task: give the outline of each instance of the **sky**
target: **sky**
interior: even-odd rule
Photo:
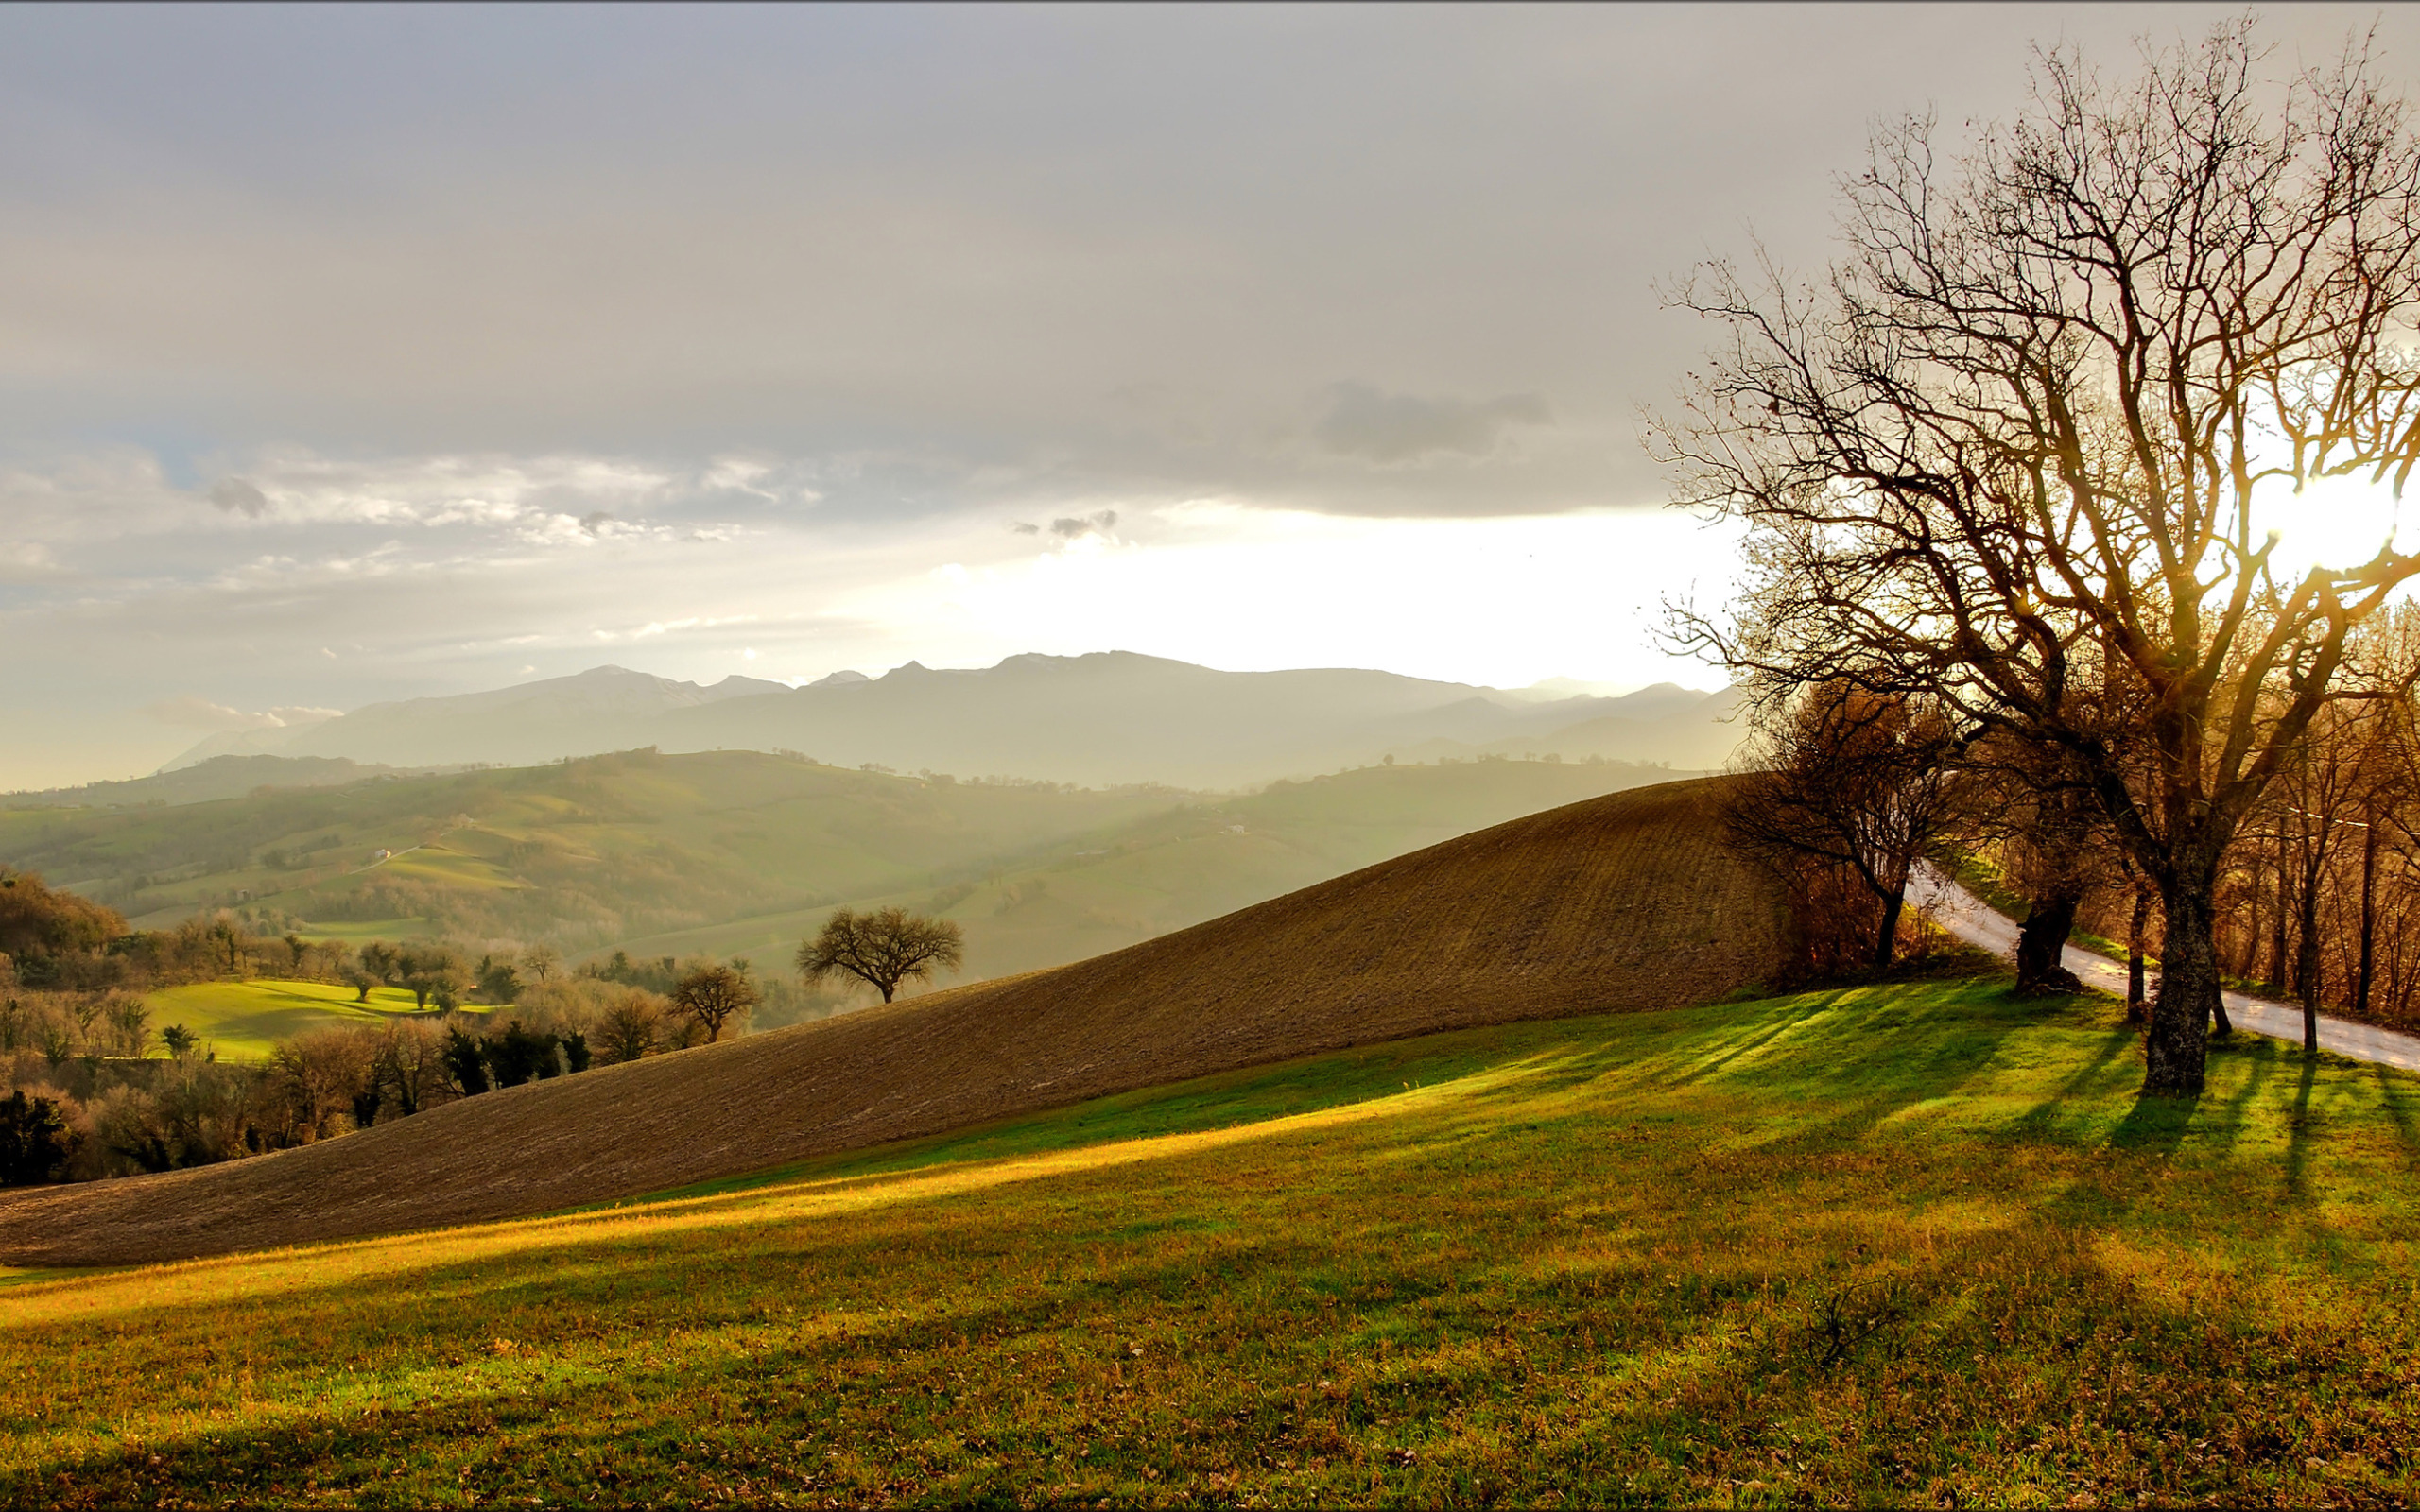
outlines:
[[[1656,292],[1699,261],[1764,246],[1807,272],[1830,256],[1834,190],[1877,121],[1928,108],[1950,135],[2019,109],[2031,44],[2073,41],[2111,68],[2233,12],[2218,7],[0,7],[0,789],[147,772],[210,732],[616,664],[704,682],[1122,648],[1237,669],[1350,664],[1509,687],[1550,678],[1719,686],[1720,672],[1668,656],[1653,633],[1666,598],[1724,593],[1736,538],[1673,510],[1638,438],[1711,335]],[[2286,57],[2324,58],[2375,22],[2387,77],[2420,81],[2420,15],[2358,7],[2279,7],[2263,28]]]

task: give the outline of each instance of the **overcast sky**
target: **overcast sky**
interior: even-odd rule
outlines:
[[[2031,43],[2068,39],[2126,70],[2138,34],[2169,42],[2229,11],[2201,7],[740,9],[0,7],[0,788],[134,774],[225,724],[620,664],[705,681],[1123,647],[1235,668],[1353,664],[1511,686],[1544,679],[1720,681],[1659,655],[1648,632],[1660,596],[1725,580],[1729,541],[1671,512],[1637,442],[1637,408],[1665,401],[1706,334],[1658,305],[1653,284],[1756,235],[1809,269],[1828,255],[1832,188],[1878,116],[1931,106],[1950,130],[2017,109]],[[2280,7],[2265,28],[2286,56],[2325,56],[2376,20],[2390,77],[2420,77],[2420,24],[2409,9]]]

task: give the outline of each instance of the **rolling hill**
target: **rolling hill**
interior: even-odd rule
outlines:
[[[960,1505],[2403,1506],[2415,1501],[2411,1304],[2420,1179],[2411,1154],[2420,1079],[2253,1040],[2221,1049],[2202,1100],[2139,1099],[2138,1038],[2108,999],[2019,1000],[2002,980],[1900,984],[1460,1030],[1215,1074],[570,1213],[156,1265],[0,1275],[0,1503],[31,1506]]]
[[[175,766],[231,752],[327,758],[407,768],[476,764],[524,765],[620,749],[802,751],[827,763],[1107,785],[1148,783],[1226,790],[1413,754],[1530,749],[1702,770],[1722,766],[1738,737],[1730,696],[1659,685],[1620,697],[1549,697],[1355,668],[1229,672],[1126,651],[1069,657],[1016,655],[988,669],[930,669],[913,662],[873,679],[843,673],[797,689],[736,677],[706,688],[611,666],[491,692],[378,704],[302,727],[211,737],[169,765]]]
[[[1768,885],[1715,842],[1720,782],[1698,780],[1616,794],[1499,825],[1104,956],[899,1005],[474,1098],[321,1144],[216,1167],[0,1198],[0,1257],[20,1263],[110,1263],[170,1258],[509,1216],[610,1199],[1200,1074],[1461,1026],[1709,1001],[1761,978],[1777,961],[1782,908]]]
[[[893,902],[948,914],[966,929],[972,978],[1055,965],[1128,945],[1503,819],[1668,777],[1653,768],[1507,761],[1366,768],[1224,799],[1155,788],[1105,793],[937,780],[833,768],[786,757],[731,750],[663,757],[641,752],[527,768],[398,778],[164,808],[0,810],[0,862],[37,870],[156,927],[207,907],[245,905],[299,919],[304,933],[340,937],[424,934],[550,940],[578,954],[623,947],[641,956],[702,954],[780,962],[834,905]]]

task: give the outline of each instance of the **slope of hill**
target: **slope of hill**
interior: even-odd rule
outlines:
[[[137,810],[0,809],[0,858],[117,906],[138,924],[155,928],[209,906],[265,905],[316,923],[369,922],[387,932],[431,928],[469,935],[547,938],[580,951],[628,936],[948,881],[970,868],[1025,860],[1035,847],[1174,807],[1184,796],[1165,790],[1063,793],[1036,787],[930,782],[744,751],[664,757],[642,751],[535,767],[372,781],[329,789],[280,789],[226,801]]]
[[[947,914],[966,928],[971,977],[1054,965],[1121,947],[1461,833],[1669,775],[1649,768],[1508,762],[1363,769],[1224,800],[1158,789],[1108,794],[953,782],[838,769],[748,751],[658,757],[638,753],[532,768],[412,777],[317,793],[268,792],[223,803],[128,811],[0,813],[0,861],[43,872],[158,927],[203,907],[248,905],[301,919],[304,933],[346,937],[428,933],[550,940],[578,954],[622,947],[643,956],[701,953],[780,963],[833,905],[898,902]]]
[[[226,753],[338,757],[401,767],[472,764],[526,765],[646,745],[645,729],[666,713],[724,700],[789,691],[781,683],[737,676],[705,686],[605,665],[583,673],[477,693],[375,704],[298,728],[234,732],[211,737],[168,764],[169,771]]]
[[[489,693],[376,705],[303,728],[246,734],[242,749],[416,766],[476,764],[524,765],[616,749],[803,751],[832,764],[1103,784],[1156,783],[1228,789],[1374,761],[1439,739],[1489,747],[1610,718],[1589,742],[1566,739],[1567,753],[1699,769],[1720,765],[1737,730],[1716,723],[1719,706],[1667,683],[1619,698],[1577,696],[1541,701],[1528,695],[1349,668],[1234,673],[1121,651],[1072,657],[1017,655],[985,670],[935,670],[911,662],[875,679],[841,675],[798,689],[735,677],[707,689],[611,667]],[[195,750],[219,751],[226,736]]]
[[[389,768],[336,758],[223,754],[164,769],[148,777],[90,783],[78,787],[0,794],[0,807],[112,808],[181,805],[245,796],[262,787],[319,787],[341,785],[391,772]]]
[[[1107,956],[905,1004],[474,1098],[329,1143],[217,1167],[13,1195],[0,1202],[0,1256],[26,1263],[95,1263],[160,1259],[528,1213],[766,1167],[807,1155],[920,1135],[1163,1081],[1458,1026],[1705,1001],[1760,978],[1777,961],[1781,906],[1763,878],[1734,861],[1714,839],[1720,783],[1703,780],[1636,790],[1499,825]]]
[[[2420,1081],[2251,1040],[2219,1050],[2202,1100],[2138,1100],[2138,1040],[2108,999],[2018,1000],[1999,982],[1914,984],[1461,1031],[1208,1076],[596,1211],[102,1272],[0,1274],[0,1503],[78,1506],[666,1504],[2395,1506],[2420,1500],[2412,1446],[2411,1291],[2420,1190],[2410,1142]]]
[[[1024,859],[972,871],[950,883],[848,899],[857,908],[896,903],[951,918],[966,935],[965,979],[976,980],[1057,965],[1123,948],[1393,856],[1531,813],[1670,778],[1655,768],[1480,760],[1444,766],[1370,767],[1272,787],[1243,799],[1191,798],[1178,806],[1070,837]],[[830,908],[817,905],[614,942],[638,956],[707,954],[779,963],[821,925]]]

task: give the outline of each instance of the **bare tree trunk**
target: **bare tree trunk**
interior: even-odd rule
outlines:
[[[1895,945],[1895,936],[1904,904],[1906,887],[1903,881],[1900,885],[1885,895],[1882,901],[1882,920],[1874,954],[1874,970],[1877,972],[1887,971],[1893,960]]]
[[[2219,971],[2214,951],[2214,901],[2216,857],[2189,854],[2163,886],[2165,927],[2161,988],[2152,1008],[2146,1046],[2146,1094],[2197,1096],[2202,1091],[2210,1022],[2214,1016],[2224,1022]]]
[[[2137,882],[2135,890],[2129,935],[2127,1023],[2139,1024],[2147,1021],[2145,941],[2152,894],[2148,885]]]
[[[2256,866],[2252,870],[2246,892],[2249,902],[2246,933],[2240,956],[2239,976],[2247,980],[2257,980],[2262,936],[2262,920],[2264,893]]]
[[[2374,811],[2366,815],[2363,849],[2359,925],[2359,956],[2354,1001],[2355,1015],[2367,1018],[2370,1010],[2375,971],[2375,939],[2376,924],[2375,891],[2377,821]]]
[[[2276,882],[2276,903],[2273,922],[2273,946],[2270,970],[2264,980],[2272,992],[2283,992],[2287,983],[2288,917],[2291,907],[2290,894],[2290,885],[2287,851],[2287,839],[2281,819],[2276,834],[2277,850],[2274,871]]]
[[[2317,925],[2318,894],[2317,878],[2305,877],[2297,924],[2299,936],[2295,968],[2297,991],[2303,1011],[2304,1026],[2304,1047],[2307,1053],[2318,1052],[2317,1007],[2321,986],[2320,942]]]
[[[2018,991],[2024,994],[2074,992],[2082,986],[2062,965],[2062,954],[2072,931],[2084,889],[2080,880],[2065,879],[2054,891],[2034,901],[2020,930],[2015,954]]]

